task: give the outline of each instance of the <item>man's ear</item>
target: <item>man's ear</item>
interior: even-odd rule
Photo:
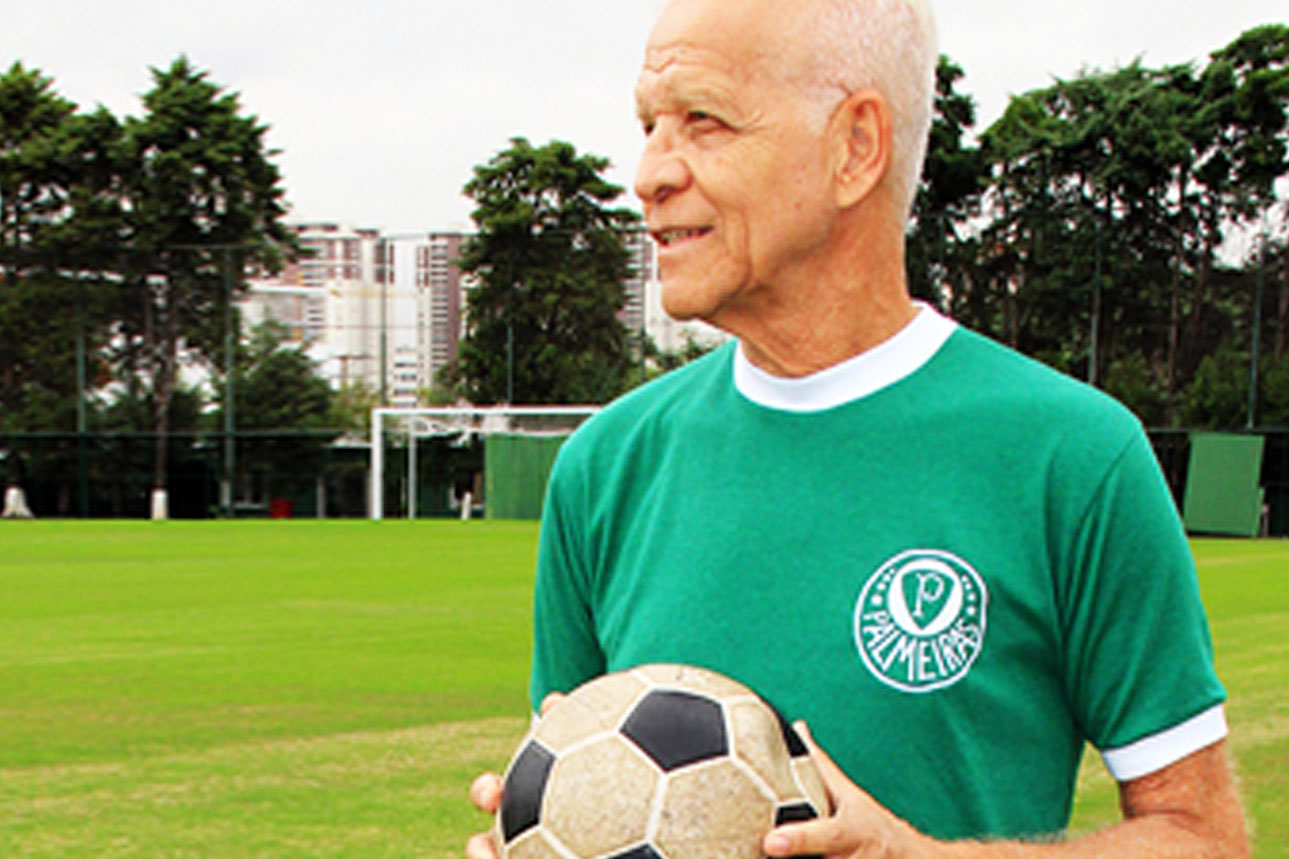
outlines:
[[[886,99],[876,90],[865,89],[854,92],[843,101],[832,117],[829,132],[834,143],[835,161],[835,186],[836,202],[839,208],[849,208],[863,201],[882,183],[892,160],[893,135],[891,111]]]

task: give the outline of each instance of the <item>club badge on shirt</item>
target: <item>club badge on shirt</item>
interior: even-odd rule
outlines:
[[[955,684],[968,674],[982,648],[986,632],[988,591],[981,577],[969,563],[954,554],[940,550],[922,549],[906,551],[890,559],[871,574],[860,591],[854,614],[854,640],[863,663],[878,680],[898,690],[911,693],[927,693]]]

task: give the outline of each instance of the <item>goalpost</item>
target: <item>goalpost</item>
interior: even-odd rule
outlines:
[[[374,522],[384,519],[385,444],[387,438],[404,440],[406,447],[406,487],[404,493],[407,519],[415,519],[417,507],[417,441],[425,438],[446,437],[467,440],[473,437],[485,438],[492,435],[511,435],[541,437],[566,436],[601,407],[577,406],[415,407],[379,407],[372,410],[369,493],[369,515]]]

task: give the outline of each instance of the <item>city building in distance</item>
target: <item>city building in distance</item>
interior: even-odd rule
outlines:
[[[291,225],[305,253],[276,276],[253,278],[240,307],[245,330],[270,318],[284,325],[290,343],[303,345],[318,367],[320,375],[336,388],[359,384],[368,387],[381,401],[393,406],[421,406],[439,371],[455,359],[468,322],[466,296],[472,284],[457,266],[468,231],[452,230],[393,236],[339,222],[306,222]],[[623,235],[631,263],[624,304],[618,315],[634,343],[642,331],[663,351],[677,351],[690,340],[711,345],[724,336],[702,323],[678,323],[662,312],[654,246],[643,228],[635,228]]]

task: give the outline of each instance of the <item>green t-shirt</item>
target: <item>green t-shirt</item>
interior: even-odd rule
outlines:
[[[943,838],[1038,835],[1066,826],[1083,742],[1095,744],[1121,779],[1150,772],[1223,737],[1222,700],[1189,549],[1153,454],[1137,421],[1114,401],[923,309],[913,324],[879,348],[807,380],[777,380],[755,371],[732,343],[612,404],[582,427],[561,450],[550,485],[539,550],[532,701],[604,673],[647,662],[690,662],[729,674],[756,689],[789,717],[806,719],[820,743],[859,785],[924,832]]]

